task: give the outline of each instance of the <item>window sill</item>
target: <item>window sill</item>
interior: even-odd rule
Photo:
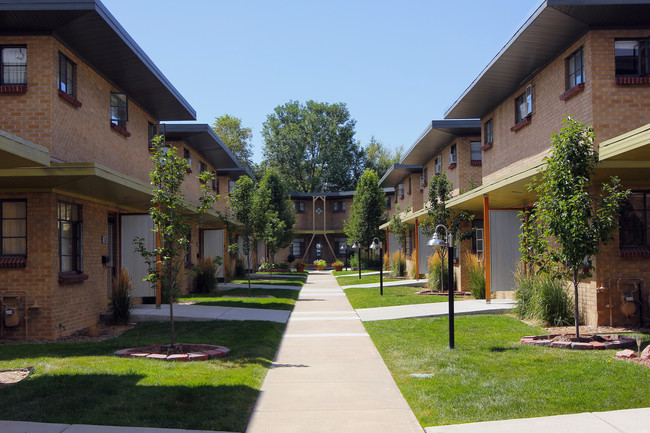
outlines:
[[[523,118],[523,119],[509,129],[513,132],[516,132],[529,125],[532,121],[532,115],[529,115]]]
[[[619,85],[625,85],[646,84],[650,84],[650,76],[632,76],[628,77],[623,76],[619,77],[616,77],[616,84]]]
[[[58,280],[59,284],[75,284],[80,283],[86,280],[88,280],[89,276],[83,273],[69,272],[60,272]]]
[[[455,169],[457,167],[457,163],[451,163],[450,165],[449,163],[448,169],[451,170]]]
[[[127,138],[131,137],[131,133],[127,131],[127,130],[116,124],[112,123],[110,124],[112,129]]]
[[[481,147],[481,151],[486,151],[492,148],[493,146],[493,142],[487,142]]]
[[[644,246],[637,247],[623,247],[619,248],[620,257],[625,258],[650,258],[650,247]]]
[[[65,101],[75,107],[78,108],[82,106],[82,103],[73,96],[59,89],[58,92],[58,96],[62,98]]]
[[[15,256],[11,257],[0,257],[0,268],[25,268],[27,264],[27,257]]]
[[[580,83],[567,90],[559,96],[559,100],[565,101],[582,92],[583,91],[585,86],[584,83]]]
[[[470,165],[473,166],[482,166],[482,160],[472,160],[474,161],[470,161]]]
[[[0,85],[0,93],[26,93],[27,91],[27,85],[25,84],[20,85],[14,84],[10,84],[8,85]]]

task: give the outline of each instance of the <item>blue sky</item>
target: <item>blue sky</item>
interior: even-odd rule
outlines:
[[[216,117],[227,113],[242,119],[244,126],[252,128],[254,161],[262,160],[262,124],[275,107],[291,100],[306,101],[310,99],[330,103],[345,102],[356,125],[356,138],[365,146],[373,135],[390,148],[409,148],[432,119],[443,119],[445,112],[471,83],[539,5],[541,0],[391,1],[310,1],[124,0],[102,0],[104,4],[171,82],[196,110],[198,122],[211,124]]]

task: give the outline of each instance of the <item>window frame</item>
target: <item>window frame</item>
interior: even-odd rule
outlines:
[[[59,201],[57,207],[57,223],[59,247],[59,272],[66,274],[83,273],[83,229],[82,206],[75,203],[63,201]],[[69,206],[76,209],[77,219],[67,219],[63,217],[61,212],[62,206]],[[63,239],[69,239],[71,253],[64,255],[62,249]],[[64,231],[63,226],[63,222],[71,224],[71,237],[69,238],[63,236]],[[64,257],[72,257],[72,269],[64,269]]]
[[[476,163],[481,162],[482,164],[482,143],[479,141],[470,141],[470,163]],[[477,159],[473,156],[478,153],[479,158]]]
[[[528,85],[524,91],[524,92],[515,98],[515,125],[523,121],[532,116],[533,112],[533,96],[532,85]],[[521,110],[525,102],[526,109],[525,115]]]
[[[291,254],[295,257],[303,257],[305,254],[305,239],[303,238],[295,238],[293,239],[292,240],[292,244],[290,250],[291,250]],[[298,252],[296,252],[296,246],[298,246]]]
[[[228,182],[228,195],[235,189],[236,185],[236,181],[229,179]]]
[[[483,142],[484,146],[491,146],[493,143],[494,138],[493,137],[494,128],[493,125],[493,119],[491,118],[484,123],[484,137]]]
[[[27,257],[28,253],[28,245],[27,241],[28,229],[28,217],[27,199],[2,199],[0,202],[0,257]],[[9,218],[4,215],[4,203],[24,203],[24,218]],[[5,225],[5,221],[20,221],[24,219],[24,231],[23,236],[5,236],[4,231]],[[6,253],[5,250],[4,243],[5,239],[24,239],[24,253]]]
[[[338,200],[333,202],[333,212],[345,212],[346,210],[346,202],[342,200]]]
[[[187,169],[187,173],[191,173],[192,171],[192,157],[191,150],[187,148],[183,147],[183,157],[186,161],[188,165]]]
[[[623,205],[619,215],[619,247],[622,249],[639,248],[646,249],[650,249],[650,190],[634,190]],[[643,227],[636,230],[622,226],[626,223],[624,213],[626,211],[633,213],[641,213],[643,216],[643,221],[640,221]],[[630,199],[633,195],[638,195],[642,194],[643,209],[641,210],[633,208],[629,211]],[[638,239],[639,237],[644,241],[640,243],[623,243],[627,238]],[[630,234],[639,231],[641,236],[637,233],[635,234]],[[627,231],[627,235],[623,233]]]
[[[428,175],[428,167],[424,167],[423,169],[423,173],[424,179],[423,187],[427,187],[428,185],[429,180]]]
[[[305,211],[305,202],[303,201],[294,201],[294,209],[296,213],[304,213]]]
[[[77,96],[77,65],[71,59],[61,52],[59,52],[59,63],[58,86],[58,90],[74,98]],[[65,77],[64,77],[62,76],[65,72]],[[63,67],[65,62],[65,68]],[[71,66],[71,72],[69,69]],[[69,76],[70,73],[72,77]],[[69,91],[71,86],[71,91]],[[63,82],[65,78],[65,82]]]
[[[565,59],[566,82],[565,91],[579,85],[585,83],[584,53],[583,47],[581,46]],[[580,72],[579,76],[575,64],[575,62],[579,55],[580,62]],[[574,70],[572,74],[571,69],[572,65]]]
[[[435,159],[435,168],[434,170],[435,174],[440,174],[442,171],[442,155],[438,155]]]
[[[27,49],[27,45],[0,45],[0,85],[5,86],[26,86],[28,83],[28,70]],[[25,57],[24,64],[14,65],[9,66],[8,64],[6,65],[4,61],[4,50],[7,49],[16,49],[16,48],[25,50]],[[24,77],[24,81],[22,82],[5,81],[5,70],[8,66],[11,67],[15,67],[24,70],[22,74]]]
[[[640,38],[616,38],[614,41],[614,53],[615,73],[615,77],[645,77],[650,76],[650,37],[642,37]],[[616,56],[616,44],[619,42],[637,42],[638,46],[638,54],[636,54],[637,63],[636,72],[634,73],[619,73],[619,61],[617,59],[625,56]]]
[[[449,160],[449,164],[451,165],[453,164],[457,164],[458,160],[458,157],[457,144],[455,143],[450,146]]]
[[[127,94],[122,92],[116,92],[110,91],[110,109],[111,123],[125,130],[126,130],[126,124],[129,119],[129,99]],[[119,114],[123,109],[123,117]],[[113,101],[117,101],[118,103],[116,106]],[[123,101],[123,106],[118,102]],[[114,109],[116,110],[114,113]]]

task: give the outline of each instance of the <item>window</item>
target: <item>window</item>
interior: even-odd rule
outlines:
[[[428,184],[429,177],[428,176],[428,167],[425,167],[423,171],[424,182],[423,187],[426,187]]]
[[[1,47],[0,78],[0,85],[27,85],[27,48],[24,46],[15,46],[13,47]]]
[[[217,176],[216,171],[213,170],[212,173],[213,177],[212,182],[212,188],[218,195],[219,193],[219,180]]]
[[[301,257],[304,255],[305,249],[305,243],[304,238],[294,238],[292,242],[291,249],[291,254],[295,256],[296,257]]]
[[[76,64],[74,63],[67,57],[61,53],[59,53],[59,90],[71,96],[76,97]]]
[[[583,58],[583,49],[581,48],[568,57],[566,61],[567,81],[566,88],[569,89],[576,86],[576,85],[584,83],[585,79],[584,71]]]
[[[27,252],[27,225],[26,200],[4,200],[0,202],[0,218],[1,222],[0,229],[0,237],[1,241],[0,248],[0,256],[26,256]]]
[[[126,93],[121,93],[111,92],[110,101],[111,123],[118,126],[126,131],[126,123],[128,120],[128,99]]]
[[[388,196],[386,196],[385,199],[385,208],[387,209],[391,209],[391,198]]]
[[[207,164],[202,161],[200,161],[199,164],[199,174],[201,174],[207,171],[208,171],[207,166]]]
[[[399,184],[398,187],[398,194],[400,198],[404,198],[405,192],[405,185],[403,184]]]
[[[79,205],[63,202],[58,202],[58,209],[59,252],[60,264],[60,272],[82,272],[82,233],[81,208]]]
[[[411,195],[412,193],[412,179],[413,178],[409,177],[408,182],[408,194]]]
[[[519,123],[527,117],[532,114],[533,109],[532,102],[532,85],[529,85],[523,93],[515,99],[515,123]]]
[[[423,191],[425,186],[425,178],[424,176],[420,176],[419,183],[419,187],[420,191]]]
[[[650,50],[650,39],[646,39],[628,40],[615,40],[615,72],[616,76],[648,76],[650,73],[650,53],[647,51]]]
[[[440,174],[442,171],[442,155],[440,155],[436,157],[435,162],[435,174]]]
[[[184,263],[187,264],[191,264],[192,262],[192,234],[190,229],[186,234],[185,238],[186,238],[187,242],[184,249]]]
[[[483,224],[483,220],[474,220],[472,223],[473,232],[472,241],[472,250],[477,254],[483,254],[484,250],[484,241]]]
[[[303,202],[298,201],[294,202],[295,211],[301,213],[303,213],[305,210],[305,203]]]
[[[333,204],[333,208],[334,212],[345,212],[346,208],[346,202],[344,201],[335,201]]]
[[[188,165],[187,170],[188,174],[192,172],[191,166],[192,167],[191,151],[189,149],[185,148],[183,150],[183,156],[186,161]]]
[[[487,121],[486,121],[484,125],[484,142],[483,140],[485,146],[491,145],[493,142],[493,120],[491,119]]]
[[[644,191],[640,192],[631,192],[626,203],[622,208],[619,223],[620,227],[619,234],[619,238],[620,247],[650,247],[650,191]]]
[[[233,191],[236,187],[236,182],[233,180],[229,180],[228,183],[228,194]]]
[[[335,254],[338,255],[345,255],[345,252],[348,247],[347,246],[347,238],[335,238],[334,240]]]
[[[456,164],[457,162],[457,145],[455,144],[453,144],[450,149],[449,160],[450,165],[452,164]]]
[[[470,144],[470,159],[471,163],[480,162],[482,162],[482,157],[481,142],[477,141],[471,141]]]

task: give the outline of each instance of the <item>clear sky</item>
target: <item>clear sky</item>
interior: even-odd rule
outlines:
[[[471,83],[539,5],[541,0],[437,0],[365,1],[343,0],[312,1],[180,0],[102,0],[104,4],[171,82],[196,110],[198,122],[211,124],[216,117],[227,113],[242,119],[244,126],[252,128],[254,159],[258,163],[263,157],[262,124],[275,107],[291,100],[306,101],[310,99],[330,103],[345,102],[356,125],[356,138],[365,146],[373,135],[390,148],[409,148],[431,120],[443,118],[445,112]]]

